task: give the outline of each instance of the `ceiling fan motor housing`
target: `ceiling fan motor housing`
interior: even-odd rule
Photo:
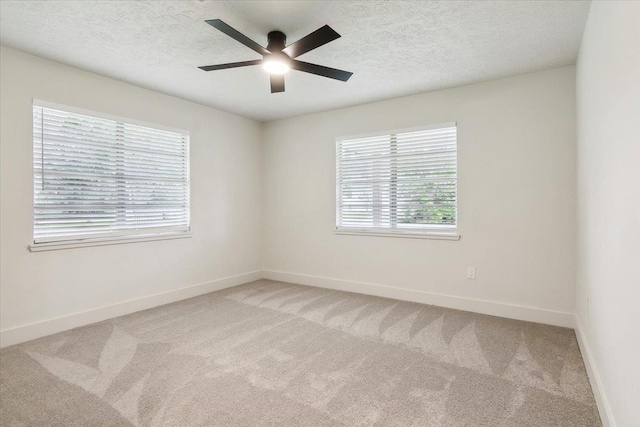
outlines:
[[[279,31],[273,31],[268,33],[268,41],[267,50],[273,53],[281,51],[285,48],[286,40],[286,35]]]

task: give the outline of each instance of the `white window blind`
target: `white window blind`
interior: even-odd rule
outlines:
[[[188,233],[190,225],[189,196],[189,133],[165,130],[38,105],[34,101],[33,112],[34,225],[34,243],[97,240],[108,238]]]
[[[337,152],[337,230],[370,231],[408,233],[423,233],[427,231],[440,231],[455,230],[457,214],[457,130],[455,122],[431,127],[381,134],[373,136],[338,139],[336,144]]]

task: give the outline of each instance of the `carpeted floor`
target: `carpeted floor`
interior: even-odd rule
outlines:
[[[76,329],[4,349],[0,355],[0,418],[2,426],[176,426],[251,425],[510,426],[597,426],[601,424],[573,330],[369,296],[263,280]]]

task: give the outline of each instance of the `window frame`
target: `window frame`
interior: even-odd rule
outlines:
[[[460,240],[458,206],[459,208],[458,163],[458,122],[448,122],[414,127],[389,130],[362,134],[341,136],[335,139],[335,175],[336,179],[335,186],[335,223],[334,234],[343,235],[375,236],[384,237],[447,240]],[[368,227],[364,228],[339,226],[340,220],[340,205],[341,201],[340,178],[340,163],[339,146],[341,142],[354,139],[390,136],[390,148],[393,149],[394,137],[399,134],[446,128],[447,127],[456,127],[456,178],[455,182],[456,206],[455,225],[446,225],[412,226],[407,224],[399,228],[384,227],[380,228]],[[397,186],[397,181],[390,181],[390,190],[389,205],[393,206],[394,202],[391,196]],[[389,215],[391,219],[398,214],[392,210]]]
[[[28,246],[29,251],[34,252],[85,247],[165,240],[188,238],[193,237],[193,227],[191,221],[191,163],[190,151],[191,147],[190,134],[188,130],[123,117],[100,112],[42,100],[33,98],[30,111],[31,115],[30,120],[31,124],[30,139],[31,149],[30,166],[32,183],[31,188],[31,242]],[[186,138],[186,200],[188,207],[187,212],[188,226],[186,230],[151,230],[147,233],[125,233],[117,229],[105,234],[95,235],[77,236],[77,238],[39,242],[35,242],[35,197],[34,186],[36,178],[36,172],[34,166],[34,133],[33,112],[34,107],[48,108],[127,124],[180,134]]]

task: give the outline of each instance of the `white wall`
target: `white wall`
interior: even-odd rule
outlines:
[[[640,426],[640,95],[640,2],[611,2],[592,3],[577,64],[578,184],[578,227],[577,290],[576,305],[580,331],[583,341],[583,352],[592,367],[591,378],[596,392],[602,392],[601,413],[605,421],[614,420],[611,425],[626,426]]]
[[[2,47],[0,53],[1,194],[0,203],[1,224],[0,269],[1,326],[3,345],[22,339],[110,316],[132,309],[143,309],[147,303],[141,302],[87,316],[80,316],[73,321],[19,328],[27,325],[169,291],[167,297],[151,299],[149,303],[160,303],[212,289],[206,286],[186,292],[170,293],[180,288],[261,270],[261,201],[260,197],[261,151],[261,125],[257,122],[69,67]],[[191,131],[191,164],[192,238],[120,245],[31,253],[26,249],[32,239],[32,102],[34,98]],[[258,273],[252,276],[241,276],[238,280],[260,277]]]
[[[558,324],[573,325],[575,269],[575,67],[558,69],[267,123],[264,132],[263,196],[264,204],[264,267],[269,277],[355,290]],[[447,122],[458,122],[459,200],[459,230],[462,235],[461,241],[446,241],[380,237],[335,235],[335,137]],[[466,280],[466,266],[477,267],[477,280]],[[515,309],[501,304],[526,306]],[[455,296],[446,298],[425,293]],[[467,299],[490,301],[481,304]]]
[[[268,277],[329,286],[562,325],[571,325],[574,298],[575,252],[574,218],[575,172],[574,67],[570,67],[274,122],[266,125],[8,49],[1,48],[1,168],[0,324],[3,345],[213,289],[210,285],[181,292],[185,287],[212,282],[227,286],[259,277],[263,266]],[[32,234],[31,101],[35,98],[192,131],[192,221],[194,238],[34,253],[27,250]],[[459,221],[462,240],[456,242],[412,239],[334,235],[335,162],[334,140],[336,136],[452,121],[459,122]],[[465,278],[467,265],[478,268],[475,282]],[[214,281],[239,275],[237,279]]]

